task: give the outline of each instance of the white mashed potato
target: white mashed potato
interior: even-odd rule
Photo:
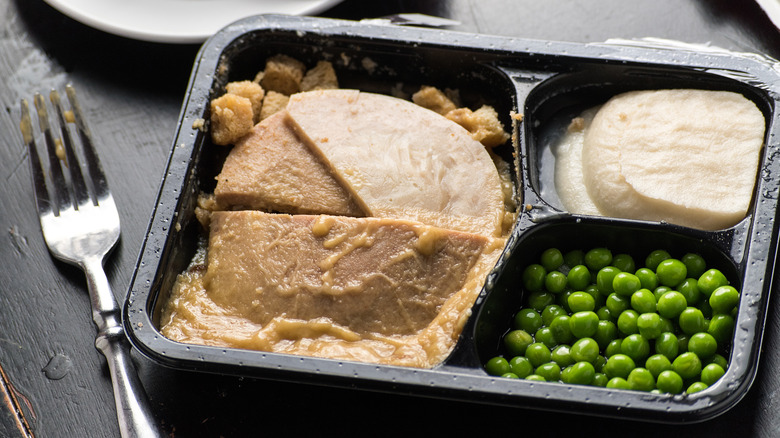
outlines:
[[[555,185],[563,206],[572,213],[667,222],[707,230],[726,228],[737,223],[747,214],[753,194],[759,160],[764,138],[765,121],[761,112],[752,101],[737,93],[718,91],[677,89],[629,92],[614,97],[601,107],[586,111],[570,128],[562,143],[556,149]]]

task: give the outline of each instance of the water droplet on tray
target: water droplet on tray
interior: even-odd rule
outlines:
[[[73,365],[71,359],[67,356],[63,354],[57,354],[51,358],[47,364],[42,370],[47,378],[51,380],[59,380],[65,377],[69,372]]]

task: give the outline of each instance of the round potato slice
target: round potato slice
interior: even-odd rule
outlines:
[[[585,135],[582,154],[583,178],[589,197],[604,215],[625,218],[661,221],[708,230],[721,229],[735,224],[746,215],[753,193],[765,126],[763,115],[753,102],[739,94],[730,92],[682,89],[628,92],[614,97],[599,110]]]

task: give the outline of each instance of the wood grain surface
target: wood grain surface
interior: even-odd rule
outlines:
[[[118,437],[111,387],[104,359],[94,347],[95,329],[91,320],[84,274],[51,258],[42,239],[34,207],[26,154],[19,129],[19,99],[71,82],[77,87],[122,217],[122,240],[106,266],[117,300],[124,300],[164,168],[198,45],[170,45],[136,41],[100,32],[63,16],[41,0],[0,0],[0,100],[5,111],[0,116],[0,233],[0,437]],[[771,300],[758,377],[745,398],[730,411],[710,421],[693,425],[661,425],[430,399],[393,394],[203,374],[167,369],[135,353],[135,358],[158,420],[171,437],[333,436],[521,436],[534,430],[533,436],[664,436],[711,437],[733,436],[780,437],[780,300]],[[459,20],[457,30],[536,39],[587,42],[618,38],[661,37],[780,57],[780,33],[753,1],[705,0],[549,0],[545,1],[517,0],[384,1],[346,0],[322,16],[356,19],[400,12],[420,12]]]

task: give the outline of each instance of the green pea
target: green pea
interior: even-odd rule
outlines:
[[[649,391],[655,388],[656,384],[655,379],[651,372],[644,368],[634,368],[629,374],[627,379],[630,389],[641,391]]]
[[[523,330],[529,333],[534,333],[544,324],[541,315],[535,310],[531,308],[522,308],[515,316],[513,322],[513,328]]]
[[[542,327],[537,330],[534,336],[535,342],[542,342],[550,348],[556,347],[557,342],[552,331],[549,327]]]
[[[677,291],[670,291],[663,294],[658,300],[656,308],[657,312],[662,316],[666,318],[678,318],[682,311],[688,307],[687,301],[683,294]]]
[[[677,329],[674,322],[671,319],[661,316],[661,321],[662,333],[665,332],[673,332]]]
[[[677,259],[670,258],[662,261],[657,266],[656,272],[660,284],[670,287],[675,287],[684,281],[687,277],[687,268],[684,263]]]
[[[575,266],[571,268],[567,275],[567,282],[569,287],[574,290],[584,290],[591,282],[591,273],[585,265],[580,264]]]
[[[541,313],[542,320],[543,322],[543,326],[549,326],[550,324],[556,317],[567,314],[567,311],[562,307],[556,304],[551,304],[543,309]]]
[[[678,355],[679,349],[679,344],[678,339],[676,335],[670,332],[665,332],[660,335],[655,341],[655,349],[656,353],[662,354],[671,361],[675,359]]]
[[[570,370],[567,379],[567,383],[574,384],[587,385],[591,384],[596,374],[594,366],[590,362],[580,361],[566,368]]]
[[[720,366],[725,370],[728,368],[728,360],[723,356],[717,353],[710,357],[709,360],[705,363],[709,364],[712,363],[716,364]]]
[[[547,271],[541,264],[531,264],[524,269],[522,276],[523,287],[528,291],[531,292],[541,291],[543,289]]]
[[[598,324],[599,319],[597,314],[592,311],[580,311],[582,312],[577,312],[571,315],[569,322],[571,333],[577,338],[591,337],[595,334]]]
[[[608,309],[612,315],[619,315],[630,307],[630,298],[619,295],[615,293],[612,293],[607,296],[605,304]]]
[[[603,371],[609,379],[616,377],[627,378],[631,371],[636,367],[635,362],[632,358],[624,354],[620,353],[612,356],[607,359],[607,362],[604,366]]]
[[[555,362],[562,368],[564,368],[576,362],[572,357],[570,351],[570,346],[565,344],[561,344],[554,348],[551,354],[551,359]]]
[[[701,255],[693,253],[686,253],[680,260],[686,265],[689,277],[698,278],[706,271],[706,263],[704,259]]]
[[[613,256],[611,264],[613,266],[624,272],[634,272],[636,268],[635,267],[635,263],[632,257],[628,254],[618,254]]]
[[[656,387],[661,391],[665,393],[678,394],[682,392],[683,386],[683,379],[679,374],[672,370],[665,370],[659,374],[656,380]]]
[[[597,326],[596,332],[593,336],[593,338],[602,349],[606,348],[610,342],[618,337],[618,329],[615,323],[608,320],[600,319]]]
[[[550,326],[552,332],[554,337],[559,344],[569,344],[574,338],[571,328],[571,317],[567,315],[561,315],[554,319]]]
[[[581,362],[583,361],[593,363],[599,355],[600,348],[597,342],[591,338],[581,338],[572,345],[570,351],[571,357],[577,362]]]
[[[559,271],[555,270],[548,272],[545,277],[545,289],[549,292],[556,294],[560,293],[566,290],[568,280],[566,275]]]
[[[687,388],[686,393],[688,394],[692,394],[703,390],[707,388],[708,387],[705,383],[701,382],[694,382]]]
[[[555,381],[559,380],[561,372],[561,367],[555,362],[548,362],[538,366],[535,371],[535,374],[542,376],[547,381]]]
[[[641,289],[641,282],[637,276],[628,272],[619,272],[613,277],[612,290],[616,293],[623,296],[631,296],[637,291]]]
[[[622,312],[618,318],[617,325],[619,331],[624,334],[627,335],[638,333],[637,322],[639,315],[636,311],[632,310],[627,310]]]
[[[606,356],[598,355],[594,361],[592,362],[597,373],[599,373],[603,372],[603,368],[605,365],[607,360]]]
[[[601,307],[596,311],[596,312],[599,317],[600,320],[608,321],[612,322],[616,322],[616,319],[612,313],[606,305],[605,305]]]
[[[739,301],[739,292],[734,287],[727,285],[719,287],[712,292],[709,298],[709,303],[712,309],[715,314],[728,314],[736,307]]]
[[[617,338],[609,342],[609,343],[605,349],[605,356],[608,358],[621,353],[622,338]]]
[[[691,335],[699,332],[706,331],[707,325],[703,314],[701,310],[694,307],[688,307],[682,311],[678,318],[678,323],[681,330],[686,334]]]
[[[713,336],[719,344],[726,344],[730,342],[732,338],[735,325],[734,319],[731,315],[725,314],[715,314],[712,318],[708,327],[707,332]]]
[[[700,332],[690,336],[688,344],[688,351],[696,354],[700,359],[705,360],[707,359],[716,353],[718,347],[716,339],[709,333]]]
[[[606,248],[595,248],[586,252],[584,256],[584,263],[589,269],[593,271],[597,271],[609,265],[612,261],[612,254],[610,250]]]
[[[525,352],[527,347],[534,342],[533,338],[527,331],[520,329],[513,330],[506,334],[504,338],[504,345],[506,350],[510,356],[514,356],[523,355]]]
[[[510,378],[519,379],[519,375],[518,377],[515,373],[509,372],[504,374],[503,374],[499,377],[506,378]]]
[[[595,306],[600,307],[604,305],[606,300],[606,295],[602,294],[598,289],[598,287],[594,284],[592,284],[587,287],[583,290],[594,298]]]
[[[549,248],[542,253],[540,259],[541,264],[547,271],[551,271],[556,270],[561,267],[564,263],[564,259],[563,255],[559,249],[555,248]]]
[[[645,313],[656,312],[657,303],[654,294],[648,289],[638,289],[631,295],[630,302],[633,309],[640,313]]]
[[[699,289],[698,285],[698,281],[692,278],[687,278],[680,283],[677,287],[677,291],[678,291],[686,298],[686,302],[690,305],[695,305],[701,302],[702,295]]]
[[[553,293],[544,291],[536,291],[538,292],[533,292],[529,295],[527,300],[528,306],[532,308],[538,312],[540,312],[547,306],[555,303],[555,296]]]
[[[573,267],[579,265],[584,265],[584,252],[581,250],[573,250],[564,254],[564,262],[566,266]]]
[[[574,292],[570,289],[568,289],[563,292],[559,294],[557,294],[556,303],[558,305],[568,312],[570,312],[570,310],[568,306],[568,297]]]
[[[658,286],[658,279],[656,273],[652,270],[645,267],[637,270],[635,274],[640,281],[641,287],[647,289],[651,290],[655,290]]]
[[[580,290],[569,295],[568,300],[569,307],[573,313],[584,311],[591,311],[595,310],[595,301],[593,297],[589,294]]]
[[[501,357],[493,357],[486,363],[485,368],[486,372],[491,375],[496,376],[500,376],[511,371],[509,363],[505,358]]]
[[[533,373],[534,368],[530,361],[527,357],[523,356],[516,356],[509,360],[511,372],[518,376],[520,378],[524,378]]]
[[[612,266],[606,266],[597,271],[596,278],[596,284],[600,293],[608,295],[614,292],[614,288],[613,284],[614,278],[622,271]]]
[[[667,251],[663,250],[655,250],[650,253],[646,258],[645,262],[645,266],[651,270],[655,271],[660,263],[664,260],[671,258],[671,255]]]
[[[539,375],[535,374],[528,375],[530,376],[525,377],[525,380],[542,382],[546,382],[546,379],[543,377]]]
[[[650,350],[650,345],[648,340],[643,336],[639,334],[631,334],[624,338],[621,344],[621,353],[630,357],[636,362],[642,362],[649,356]]]
[[[656,301],[664,294],[668,292],[673,290],[672,288],[665,286],[659,286],[653,290],[654,296],[656,297]]]
[[[672,364],[669,358],[662,354],[656,354],[651,356],[646,360],[645,364],[645,368],[647,368],[656,379],[663,371],[672,370]]]
[[[677,337],[678,341],[678,349],[679,353],[687,352],[688,350],[688,345],[689,335],[684,333],[678,333]]]
[[[656,339],[664,330],[660,316],[656,313],[642,313],[636,321],[639,334],[646,339]]]
[[[701,293],[709,298],[713,291],[719,287],[730,284],[722,272],[716,269],[709,269],[702,274],[698,279],[698,286]]]
[[[613,389],[623,389],[627,390],[631,389],[630,385],[626,379],[621,377],[615,377],[610,379],[607,383],[606,388]]]
[[[548,346],[543,343],[539,342],[535,342],[527,347],[525,355],[531,362],[534,367],[537,367],[543,363],[549,362],[551,359],[551,352]]]
[[[674,371],[680,375],[685,380],[692,379],[698,377],[702,369],[702,364],[698,356],[691,352],[686,352],[681,354],[673,360],[672,364]]]
[[[607,383],[608,383],[608,379],[605,374],[597,372],[596,372],[594,376],[593,380],[591,384],[594,386],[601,387],[606,387]]]
[[[710,363],[703,368],[701,372],[701,381],[707,385],[711,386],[717,382],[725,373],[725,370],[719,365],[714,363]]]

